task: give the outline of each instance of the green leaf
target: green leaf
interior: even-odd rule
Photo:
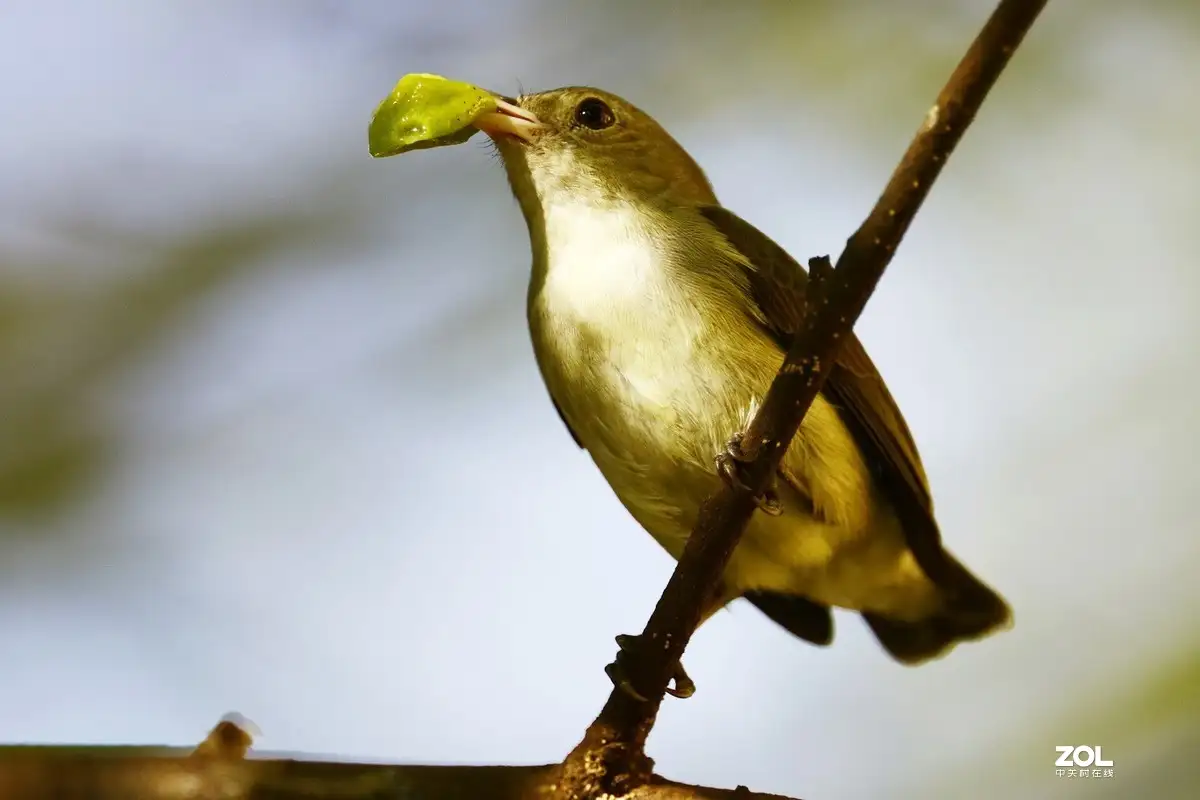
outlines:
[[[478,131],[471,124],[482,115],[496,109],[496,97],[490,92],[469,84],[430,74],[410,74],[401,78],[392,91],[377,108],[370,123],[368,134],[369,151],[373,157],[387,157],[412,150],[452,145],[464,142]]]

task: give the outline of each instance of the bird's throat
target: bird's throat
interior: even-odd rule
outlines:
[[[581,323],[605,327],[631,315],[653,315],[667,311],[654,306],[670,301],[673,276],[668,247],[654,232],[644,213],[630,204],[618,203],[600,204],[581,199],[577,201],[554,203],[543,209],[543,232],[540,253],[535,252],[535,280],[540,279],[542,295],[549,311],[566,315]]]

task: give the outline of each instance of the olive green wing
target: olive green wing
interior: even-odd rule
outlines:
[[[934,518],[926,475],[910,432],[879,373],[855,335],[851,334],[845,341],[821,391],[824,397],[837,410],[865,457],[875,479],[897,515],[908,546],[924,573],[944,592],[940,610],[919,621],[898,620],[867,611],[862,615],[884,648],[901,663],[917,664],[945,653],[958,642],[980,638],[1011,624],[1011,613],[1004,599],[970,572],[942,547],[940,532]],[[803,268],[767,236],[722,207],[704,207],[701,212],[745,258],[743,264],[757,313],[755,321],[770,333],[783,351],[789,348],[802,323],[803,300],[808,278]]]
[[[856,336],[848,336],[821,393],[835,407],[864,454],[878,482],[900,514],[908,543],[928,575],[941,571],[937,564],[943,560],[940,536],[933,514],[926,475],[911,434],[880,374]],[[720,206],[705,206],[700,212],[744,257],[751,295],[760,313],[759,321],[786,352],[802,325],[807,273],[785,250],[752,225]]]

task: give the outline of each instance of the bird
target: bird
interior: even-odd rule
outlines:
[[[496,148],[528,230],[532,260],[526,312],[534,355],[552,402],[575,443],[587,452],[628,513],[674,558],[678,560],[704,501],[737,475],[716,466],[726,464],[802,325],[807,272],[780,245],[720,203],[708,178],[688,152],[653,117],[617,95],[591,87],[575,86],[511,97],[497,94],[496,108],[474,121]],[[846,338],[827,379],[782,458],[771,493],[762,497],[713,594],[702,609],[700,623],[741,597],[787,631],[816,646],[834,641],[833,607],[858,612],[885,652],[902,665],[917,665],[941,657],[961,642],[980,639],[1013,624],[1008,603],[943,547],[927,477],[911,432],[882,377],[857,336]],[[669,693],[688,697],[696,686],[678,664]],[[617,637],[623,651],[637,647],[636,636]]]

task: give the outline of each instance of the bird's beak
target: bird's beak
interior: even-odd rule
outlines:
[[[526,143],[532,143],[538,133],[546,127],[535,115],[516,104],[516,100],[511,98],[505,99],[498,98],[496,110],[482,115],[472,124],[496,141],[504,137],[515,137]]]

